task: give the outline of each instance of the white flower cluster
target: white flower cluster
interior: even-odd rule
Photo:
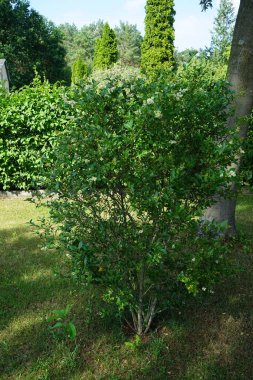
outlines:
[[[150,105],[154,104],[154,98],[149,98],[146,100],[146,104],[148,105]]]
[[[187,93],[187,89],[181,89],[175,94],[175,98],[178,100],[180,100],[184,95],[186,91]]]
[[[155,113],[155,117],[159,119],[163,118],[162,117],[162,112],[160,110],[156,110]]]
[[[231,169],[229,172],[229,176],[232,177],[236,177],[236,173],[235,169]]]

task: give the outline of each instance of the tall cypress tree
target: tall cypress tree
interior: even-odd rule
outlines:
[[[118,51],[117,46],[116,35],[113,29],[112,30],[107,22],[104,26],[103,30],[102,37],[96,40],[96,43],[94,55],[94,59],[93,63],[95,69],[105,69],[110,68],[113,64],[117,62],[118,56]]]
[[[174,65],[174,30],[173,26],[175,13],[174,8],[174,0],[147,0],[145,11],[146,9],[145,26],[145,34],[142,46],[141,66],[142,70],[150,76],[157,70],[166,69]]]
[[[93,66],[95,69],[99,69],[101,64],[102,51],[101,42],[101,38],[97,38],[95,44],[94,53],[93,62]]]
[[[80,82],[88,77],[88,69],[87,64],[83,62],[81,58],[79,57],[74,63],[72,67],[72,83],[75,84],[79,84]]]

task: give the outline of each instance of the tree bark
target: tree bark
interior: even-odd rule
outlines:
[[[228,117],[227,124],[227,128],[236,128],[239,124],[238,138],[243,139],[246,137],[248,129],[248,122],[244,118],[251,115],[253,104],[253,0],[241,0],[234,31],[231,52],[228,66],[227,79],[232,84],[232,89],[235,93],[235,98],[233,106],[235,111],[233,117]],[[218,198],[216,203],[211,207],[206,210],[204,219],[220,222],[226,220],[229,225],[229,235],[236,235],[235,211],[236,205],[236,199],[230,199]],[[237,172],[240,168],[240,157],[235,168]],[[235,192],[235,185],[232,183],[232,188]]]

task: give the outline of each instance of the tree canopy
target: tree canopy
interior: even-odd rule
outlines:
[[[129,24],[121,21],[119,26],[115,28],[116,38],[117,36],[117,42],[119,53],[119,57],[120,63],[126,66],[140,66],[141,50],[141,44],[143,39],[141,34],[136,25]]]
[[[227,63],[232,42],[235,20],[235,14],[233,4],[231,0],[221,0],[218,11],[217,15],[214,21],[214,27],[212,32],[211,47],[212,52],[214,56],[218,60],[223,63]]]
[[[201,5],[203,10],[205,10],[212,6],[213,1],[211,0],[202,0],[200,1],[200,5]]]
[[[7,60],[10,73],[12,87],[20,87],[31,82],[34,75],[34,65],[40,74],[45,75],[50,82],[54,82],[66,79],[65,54],[65,50],[62,44],[62,34],[52,22],[50,22],[36,11],[30,8],[29,0],[0,0],[0,52]]]
[[[90,71],[92,70],[94,53],[97,39],[101,38],[105,24],[101,19],[88,25],[83,25],[81,29],[78,29],[73,23],[72,25],[67,23],[63,24],[58,27],[63,35],[63,44],[66,50],[66,62],[69,67],[72,67],[74,62],[80,57],[88,66]],[[127,22],[120,22],[119,26],[115,26],[114,31],[116,35],[118,53],[118,57],[121,64],[125,66],[133,66],[137,67],[140,65],[141,45],[143,38],[136,26]]]
[[[67,23],[63,24],[58,27],[63,35],[63,45],[67,52],[66,56],[66,60],[67,64],[71,67],[76,60],[80,57],[88,66],[92,66],[93,59],[96,40],[102,36],[104,24],[103,20],[99,20],[88,25],[83,25],[79,30],[74,23],[73,25]]]

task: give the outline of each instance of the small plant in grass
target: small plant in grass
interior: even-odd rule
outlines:
[[[234,143],[228,143],[228,131],[225,126],[228,105],[231,99],[231,94],[225,82],[212,83],[201,67],[190,66],[178,72],[170,83],[162,77],[151,84],[140,78],[130,79],[115,76],[102,84],[93,80],[83,88],[74,88],[72,103],[75,107],[76,122],[62,133],[54,152],[54,165],[44,184],[48,190],[47,195],[58,193],[48,202],[51,218],[58,231],[57,243],[71,255],[74,266],[73,272],[81,278],[83,282],[94,283],[101,287],[104,300],[117,306],[117,310],[134,332],[140,335],[147,333],[151,327],[155,316],[162,310],[171,307],[173,298],[185,288],[194,294],[211,288],[226,268],[223,259],[227,253],[227,247],[222,238],[199,233],[199,219],[204,209],[212,203],[213,195],[219,192],[224,195],[232,176],[226,169],[234,160],[237,147]],[[232,134],[229,139],[233,142]]]
[[[135,339],[130,341],[125,342],[125,347],[129,349],[134,351],[134,350],[138,349],[141,345],[142,343],[141,339],[139,335],[137,335],[133,338]]]
[[[76,328],[75,326],[73,317],[70,316],[70,307],[68,304],[65,309],[54,310],[51,315],[48,319],[48,321],[53,323],[50,327],[51,331],[53,332],[54,336],[59,337],[68,338],[71,340],[75,340],[77,335]]]
[[[164,351],[166,351],[167,348],[165,340],[162,338],[157,336],[153,336],[149,344],[149,351],[154,358],[158,359]]]

